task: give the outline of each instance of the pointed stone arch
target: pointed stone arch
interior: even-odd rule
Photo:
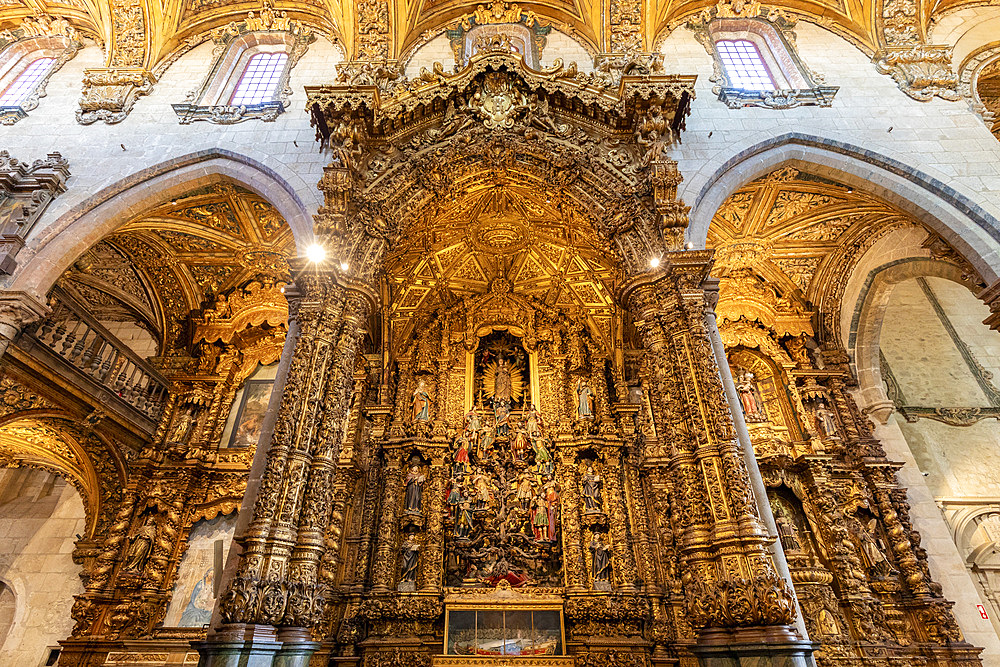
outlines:
[[[63,214],[23,251],[23,257],[10,289],[43,296],[68,266],[86,250],[136,216],[187,192],[198,186],[221,181],[230,181],[247,188],[272,203],[293,231],[297,250],[301,253],[313,239],[312,224],[306,206],[290,183],[278,173],[252,158],[222,149],[216,149],[189,154],[140,171],[100,191]]]
[[[925,171],[878,152],[822,137],[797,133],[786,134],[746,146],[735,154],[709,162],[686,182],[679,195],[693,204],[687,238],[696,247],[704,247],[712,216],[726,198],[742,185],[782,166],[791,165],[804,171],[818,174],[871,193],[909,213],[939,234],[972,264],[989,285],[998,277],[996,258],[1000,242],[1000,221],[959,185],[947,183]]]

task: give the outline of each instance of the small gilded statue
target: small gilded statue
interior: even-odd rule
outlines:
[[[595,535],[592,540],[590,545],[590,549],[592,553],[592,579],[596,588],[607,588],[606,584],[610,583],[611,566],[610,551],[607,545],[605,545],[600,535]],[[602,582],[605,586],[601,586]]]
[[[593,419],[594,415],[594,392],[589,386],[585,378],[581,378],[577,384],[576,392],[578,397],[577,412],[579,418],[586,419]]]
[[[426,477],[421,471],[419,466],[413,465],[410,469],[406,478],[405,483],[404,511],[408,514],[421,514],[422,494],[422,488]]]
[[[420,546],[411,532],[401,548],[402,564],[401,562],[400,590],[413,590],[413,583],[416,580]],[[408,587],[403,584],[410,584]]]
[[[858,540],[864,565],[875,578],[883,579],[895,570],[884,554],[884,551],[872,535],[877,531],[877,520],[873,518],[867,523],[867,528],[859,522],[855,530],[856,536]]]
[[[826,403],[821,401],[815,409],[815,416],[818,424],[822,432],[825,437],[837,437],[838,429],[834,412],[827,407]]]
[[[133,574],[141,574],[144,570],[149,557],[152,551],[152,547],[156,534],[156,526],[153,519],[149,518],[143,526],[131,540],[124,561],[124,571]]]
[[[781,543],[785,551],[790,552],[798,552],[802,550],[798,537],[796,528],[790,519],[783,514],[775,515],[775,522]]]
[[[750,422],[761,422],[766,421],[766,415],[763,408],[756,385],[753,373],[745,371],[738,376],[736,383],[736,388],[745,419]]]
[[[601,489],[603,482],[601,477],[594,472],[593,466],[588,466],[587,471],[582,480],[583,497],[586,513],[601,513],[603,504],[602,500]]]
[[[430,420],[429,414],[431,401],[423,379],[421,379],[413,393],[412,400],[412,418],[413,422],[426,422]]]

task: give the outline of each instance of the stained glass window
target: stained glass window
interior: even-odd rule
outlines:
[[[730,80],[731,87],[747,90],[775,90],[776,86],[772,77],[761,56],[756,44],[747,40],[718,40],[715,45]]]
[[[0,106],[20,106],[48,73],[56,60],[52,58],[41,57],[34,60],[28,65],[0,97]]]
[[[230,101],[232,106],[259,104],[273,99],[287,60],[287,53],[279,52],[277,53],[258,53],[250,58]]]

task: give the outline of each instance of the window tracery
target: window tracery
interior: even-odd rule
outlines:
[[[184,103],[172,105],[182,124],[204,121],[220,124],[233,124],[256,118],[265,121],[274,121],[288,106],[292,92],[288,82],[291,70],[316,38],[316,33],[299,22],[288,18],[286,12],[275,12],[267,4],[258,17],[252,10],[243,21],[231,23],[211,33],[218,55],[210,73],[200,88],[189,93]]]
[[[800,59],[794,48],[794,21],[781,10],[765,8],[756,3],[746,3],[740,12],[719,6],[706,10],[686,24],[713,58],[715,71],[711,80],[716,84],[713,90],[728,107],[760,106],[781,109],[807,105],[830,106],[839,87],[823,85],[823,77],[810,70]]]
[[[52,74],[75,55],[81,46],[76,31],[64,21],[33,24],[30,30],[23,27],[14,32],[8,34],[13,37],[24,36],[8,43],[0,37],[0,119],[0,124],[11,125],[26,117],[28,112],[36,108],[40,98],[45,96],[47,83]],[[49,33],[43,31],[47,26]]]

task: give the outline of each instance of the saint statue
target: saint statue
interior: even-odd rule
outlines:
[[[736,387],[741,406],[746,420],[752,422],[757,422],[766,421],[766,419],[756,386],[753,373],[745,371],[738,376],[736,383]]]
[[[530,475],[527,471],[522,471],[519,477],[516,487],[516,493],[515,498],[522,509],[526,510],[530,509],[532,500],[534,493]]]
[[[827,407],[826,403],[821,401],[815,409],[815,415],[819,426],[824,436],[829,437],[836,437],[838,429],[834,412]]]
[[[541,474],[552,474],[554,467],[554,463],[552,457],[543,440],[539,435],[532,439],[532,446],[535,457],[535,462],[538,469]]]
[[[190,408],[185,408],[177,417],[168,442],[186,444],[193,428],[195,420]]]
[[[457,445],[457,449],[454,455],[454,467],[453,465],[454,474],[460,477],[466,474],[470,469],[469,446],[467,439],[463,436],[458,438]]]
[[[534,507],[531,513],[531,521],[534,538],[537,541],[544,541],[547,539],[548,527],[548,516],[546,502],[544,495],[539,495],[535,500]]]
[[[603,542],[600,535],[595,535],[592,540],[590,545],[590,549],[592,553],[592,578],[594,582],[610,582],[610,550]]]
[[[496,435],[505,437],[510,433],[509,414],[509,407],[505,404],[501,403],[495,407]]]
[[[585,505],[585,512],[590,513],[601,513],[603,507],[601,492],[602,480],[600,476],[595,473],[592,466],[588,466],[587,473],[582,477],[583,498]]]
[[[133,574],[141,574],[151,553],[153,544],[156,534],[156,525],[151,516],[131,540],[124,561],[124,571]]]
[[[454,476],[450,481],[450,491],[448,492],[447,501],[448,505],[452,508],[453,517],[454,521],[458,521],[460,510],[460,506],[463,500],[461,484]]]
[[[458,512],[454,529],[454,536],[458,539],[468,539],[472,529],[473,521],[473,517],[471,507],[471,501],[467,499],[463,499],[458,507]]]
[[[547,539],[551,542],[555,542],[557,533],[557,521],[559,502],[559,496],[556,483],[550,475],[547,482],[543,486],[543,490],[546,510],[547,528]]]
[[[417,465],[412,465],[405,481],[405,488],[404,509],[407,514],[421,514],[422,494],[422,487],[426,477]]]
[[[516,434],[511,440],[511,449],[514,460],[518,461],[522,461],[529,444],[528,434],[525,428],[521,426]]]
[[[473,406],[466,416],[465,423],[466,423],[465,430],[468,437],[477,438],[482,426],[482,421],[476,406]]]
[[[885,556],[882,549],[871,534],[877,530],[877,520],[873,518],[869,522],[866,530],[865,526],[859,523],[856,532],[864,565],[875,577],[880,579],[884,578],[894,569]]]
[[[529,436],[541,435],[542,420],[540,415],[534,406],[535,405],[531,405],[524,416],[525,427]]]
[[[430,398],[425,386],[425,382],[421,379],[413,393],[411,404],[412,408],[412,422],[425,422],[429,421]]]
[[[411,532],[401,548],[402,560],[400,582],[416,582],[418,559],[420,546],[416,541],[414,536]]]
[[[775,517],[775,522],[781,543],[785,551],[792,552],[797,552],[802,550],[801,545],[798,539],[796,528],[786,515],[780,514]]]
[[[482,468],[477,468],[471,479],[476,499],[476,510],[483,510],[487,509],[492,498],[489,477],[483,472]]]
[[[578,398],[577,412],[579,417],[585,419],[593,419],[594,415],[594,391],[589,387],[586,378],[578,380],[576,391]]]

